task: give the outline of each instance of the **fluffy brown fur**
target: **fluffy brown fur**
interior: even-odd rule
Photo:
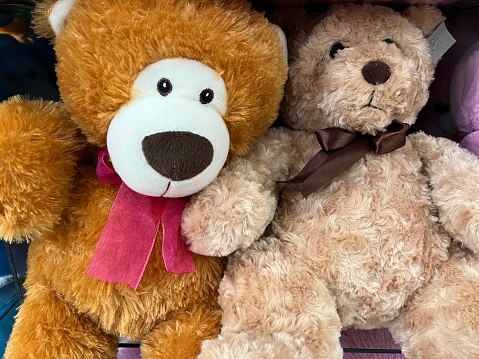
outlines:
[[[254,141],[260,137],[276,117],[287,72],[282,47],[275,29],[263,16],[252,10],[246,1],[167,0],[159,1],[78,0],[73,6],[59,35],[55,39],[46,18],[55,2],[49,1],[39,4],[35,13],[36,31],[53,39],[58,60],[57,72],[63,105],[15,98],[0,105],[0,184],[0,236],[10,240],[20,240],[22,236],[33,237],[29,252],[26,301],[21,306],[5,355],[6,359],[36,358],[111,359],[116,357],[118,336],[141,342],[142,359],[193,358],[199,353],[201,341],[218,335],[220,328],[221,313],[217,303],[218,287],[224,269],[225,259],[193,255],[196,272],[182,275],[167,272],[163,263],[160,233],[137,291],[123,284],[110,284],[86,276],[85,272],[106,222],[119,187],[100,183],[90,161],[80,161],[88,146],[95,146],[95,154],[103,146],[110,121],[122,105],[129,101],[131,85],[139,72],[149,64],[170,57],[183,57],[200,61],[222,74],[228,90],[227,111],[223,118],[230,133],[230,157],[242,156]]]
[[[479,162],[476,157],[449,140],[436,138],[420,133],[409,136],[404,146],[385,155],[368,154],[326,185],[304,199],[299,186],[276,183],[294,177],[321,148],[313,131],[335,126],[350,131],[374,134],[381,132],[395,119],[411,124],[427,100],[433,67],[424,35],[442,18],[439,10],[424,6],[405,13],[414,15],[410,20],[389,8],[370,5],[338,5],[316,18],[316,26],[309,27],[308,14],[299,11],[300,21],[289,14],[288,23],[306,25],[295,34],[290,32],[290,76],[285,95],[283,121],[295,129],[281,127],[272,129],[246,158],[231,163],[210,187],[199,193],[188,209],[193,212],[199,207],[209,215],[202,221],[190,222],[195,217],[186,217],[184,229],[193,250],[199,253],[223,255],[239,248],[230,258],[225,276],[220,286],[220,303],[224,312],[222,333],[218,339],[205,342],[200,358],[341,358],[340,331],[348,327],[363,329],[389,327],[409,358],[475,358],[479,348],[479,313],[477,309],[479,286],[477,255],[479,248]],[[391,68],[391,76],[382,84],[369,84],[362,74],[362,68],[371,61],[383,61]],[[331,48],[339,41],[346,47],[330,57]],[[220,233],[213,231],[213,225],[226,218]],[[256,240],[267,225],[276,207],[273,219],[264,236]],[[218,205],[213,198],[227,198],[224,206]]]
[[[75,127],[71,122],[65,109],[61,104],[42,101],[27,101],[19,97],[14,97],[0,105],[0,117],[1,146],[6,150],[2,152],[2,166],[0,166],[0,178],[2,178],[2,188],[0,192],[0,232],[6,241],[20,241],[51,229],[59,223],[61,210],[66,206],[77,160],[77,152],[83,147],[80,142]],[[44,152],[48,148],[48,155]]]

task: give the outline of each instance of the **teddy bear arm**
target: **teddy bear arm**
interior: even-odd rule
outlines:
[[[389,328],[395,339],[401,346],[403,352],[407,358],[436,358],[440,359],[463,358],[479,358],[479,267],[478,263],[466,258],[464,253],[457,253],[437,271],[438,275],[433,278],[424,288],[420,289]]]
[[[475,252],[479,252],[479,159],[474,155],[448,139],[429,136],[423,133],[418,133],[410,137],[424,164],[424,168],[430,180],[431,194],[433,202],[437,208],[439,218],[445,229],[454,240],[462,243]]]
[[[83,146],[82,138],[61,104],[39,100],[29,101],[16,96],[0,104],[0,156],[2,160],[0,166],[0,237],[8,241],[20,241],[26,237],[34,238],[39,234],[52,228],[60,219],[60,215],[68,200],[68,196],[74,178],[77,155]]]
[[[100,359],[112,359],[116,358],[118,343],[117,337],[105,333],[93,322],[79,313],[56,294],[48,288],[37,286],[29,288],[26,299],[20,307],[12,333],[5,352],[5,359],[23,359],[32,358],[41,359],[64,358]]]
[[[246,248],[259,238],[271,221],[275,212],[280,191],[282,186],[276,182],[289,179],[289,169],[294,158],[293,147],[294,131],[281,128],[275,128],[270,130],[252,149],[246,157],[239,158],[227,164],[216,179],[207,187],[192,198],[183,215],[182,228],[184,234],[192,251],[201,255],[220,256],[227,255],[239,248]]]
[[[192,359],[197,357],[200,352],[201,344],[205,340],[214,338],[218,336],[221,326],[221,311],[210,307],[198,305],[193,308],[180,310],[173,312],[166,320],[159,323],[150,333],[146,335],[141,344],[142,359]]]

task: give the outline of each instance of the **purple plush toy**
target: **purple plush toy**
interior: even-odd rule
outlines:
[[[450,94],[450,108],[453,119],[456,124],[461,135],[461,146],[468,149],[472,152],[479,156],[479,41],[465,53],[455,68],[451,81]]]

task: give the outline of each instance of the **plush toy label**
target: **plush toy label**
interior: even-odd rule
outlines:
[[[180,225],[182,213],[187,200],[186,198],[169,198],[146,196],[133,191],[123,183],[112,167],[108,167],[105,160],[108,155],[107,151],[102,151],[99,156],[97,175],[102,182],[112,184],[121,184],[120,189],[111,209],[108,219],[89,266],[86,273],[87,275],[106,282],[128,284],[132,289],[136,290],[142,277],[154,246],[155,241],[161,222],[163,229],[162,251],[165,267],[169,272],[180,274],[195,271],[192,256],[180,234]]]
[[[456,41],[450,33],[447,28],[443,21],[436,29],[428,38],[428,42],[430,47],[432,59],[435,66],[445,53],[453,46]]]

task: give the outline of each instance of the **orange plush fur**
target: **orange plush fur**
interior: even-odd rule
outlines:
[[[160,233],[137,291],[124,284],[111,284],[87,277],[85,273],[119,187],[101,183],[96,177],[92,147],[95,153],[106,146],[106,133],[112,118],[129,99],[132,84],[139,72],[150,64],[166,58],[179,57],[200,61],[220,73],[228,89],[227,110],[223,118],[230,136],[230,159],[244,155],[276,118],[287,71],[284,51],[275,28],[260,14],[252,10],[246,1],[170,0],[149,1],[95,0],[77,0],[73,5],[60,32],[54,37],[47,18],[55,1],[38,3],[34,21],[37,32],[52,39],[58,60],[57,72],[62,104],[14,98],[0,105],[0,236],[9,241],[31,240],[28,259],[27,290],[26,301],[21,305],[5,355],[6,359],[36,358],[115,359],[119,335],[141,343],[142,359],[193,358],[199,353],[201,341],[219,334],[221,314],[217,301],[217,289],[224,270],[224,259],[193,254],[196,272],[180,275],[167,272],[162,259]]]
[[[334,359],[344,356],[339,341],[341,330],[350,327],[365,329],[388,327],[408,358],[479,358],[479,162],[475,156],[447,139],[435,138],[421,132],[408,135],[403,146],[384,154],[369,152],[336,177],[304,197],[298,184],[280,183],[295,176],[321,149],[314,131],[335,127],[343,131],[373,135],[383,132],[395,120],[411,125],[428,97],[428,88],[433,78],[433,66],[425,36],[441,22],[442,14],[431,6],[411,7],[401,14],[385,6],[343,4],[332,6],[326,13],[314,14],[289,9],[278,16],[289,35],[290,70],[282,114],[285,126],[271,129],[246,157],[228,164],[227,170],[190,203],[189,211],[209,208],[207,218],[186,217],[183,228],[190,241],[192,250],[202,254],[223,255],[233,252],[219,290],[224,317],[220,338],[204,342],[200,358]],[[223,224],[221,234],[212,230],[218,221]],[[226,200],[220,204],[216,201],[219,196]],[[271,219],[272,223],[258,240]]]

